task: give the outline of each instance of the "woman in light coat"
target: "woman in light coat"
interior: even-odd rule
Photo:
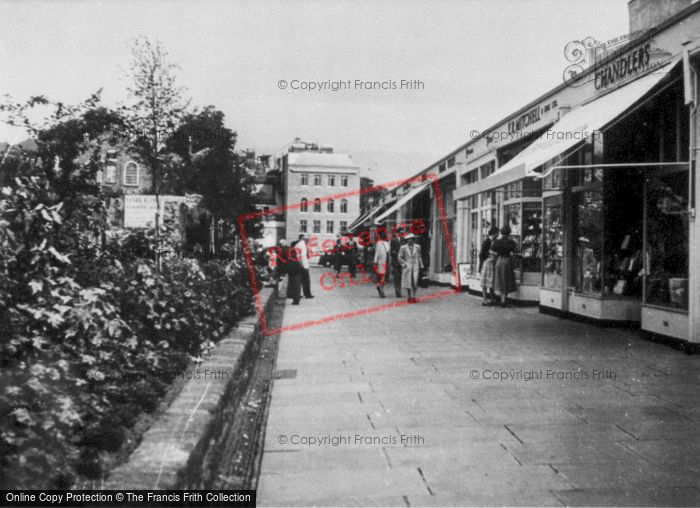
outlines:
[[[398,260],[402,267],[402,280],[401,285],[408,290],[408,303],[416,303],[415,295],[418,285],[420,275],[420,271],[423,267],[421,248],[415,241],[415,236],[410,232],[405,238],[407,243],[402,245],[399,251]]]
[[[384,290],[383,289],[386,282],[386,276],[389,270],[389,261],[390,251],[389,242],[386,240],[385,235],[381,235],[377,233],[378,237],[375,248],[373,261],[374,265],[374,270],[378,277],[376,287],[381,298],[385,298]]]

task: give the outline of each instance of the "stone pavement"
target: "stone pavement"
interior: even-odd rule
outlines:
[[[635,332],[605,329],[539,314],[536,308],[483,308],[478,298],[464,293],[282,334],[276,370],[296,370],[296,376],[274,381],[258,490],[259,506],[357,505],[406,506],[495,505],[700,505],[700,357],[642,340]],[[285,309],[284,325],[397,300],[380,300],[372,285],[324,291],[318,285],[321,269],[313,268],[312,277],[316,298]],[[419,296],[440,288],[420,289]]]

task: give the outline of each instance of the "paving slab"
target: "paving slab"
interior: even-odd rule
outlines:
[[[636,331],[601,328],[542,315],[532,308],[493,309],[481,307],[479,299],[464,293],[282,333],[276,370],[296,370],[294,376],[274,381],[258,489],[259,506],[518,506],[641,505],[686,506],[700,504],[700,432],[700,358],[640,338]],[[285,309],[284,326],[383,304],[395,299],[380,300],[372,286],[364,285],[327,292],[318,287],[319,270],[314,268],[311,277],[316,298]],[[419,296],[440,288],[419,289]]]

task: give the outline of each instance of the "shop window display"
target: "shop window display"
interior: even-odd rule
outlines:
[[[644,273],[646,278],[644,299],[645,303],[660,305],[684,309],[688,309],[688,285],[689,227],[687,211],[688,203],[688,171],[684,170],[649,176],[646,182],[646,249]]]
[[[604,189],[605,201],[608,205],[606,209],[604,255],[603,290],[605,295],[633,297],[639,299],[642,295],[643,262],[642,258],[643,224],[642,220],[643,210],[643,191],[644,173],[638,170],[615,168],[605,175]]]
[[[499,226],[498,213],[498,203],[496,199],[496,192],[489,192],[482,195],[482,202],[483,204],[481,212],[482,228],[482,234],[483,240],[487,236],[487,232],[491,226]]]
[[[521,239],[522,213],[522,204],[520,203],[506,205],[504,208],[505,216],[505,223],[511,228],[511,237],[519,246]]]
[[[574,222],[575,228],[574,232],[575,246],[573,250],[572,277],[576,291],[583,293],[595,293],[600,294],[602,290],[602,277],[601,270],[603,239],[603,195],[602,190],[576,192],[573,196],[575,204],[574,209],[575,218]]]
[[[559,169],[554,169],[556,170],[551,171],[548,175],[544,177],[543,182],[543,191],[549,191],[558,190],[562,189],[563,182],[562,173],[563,170]]]
[[[520,203],[504,205],[504,225],[508,225],[511,230],[511,238],[519,248],[521,244],[522,214],[522,204]],[[521,281],[522,279],[522,264],[519,250],[513,263],[513,267],[515,272],[516,280]]]
[[[522,230],[521,251],[523,271],[532,272],[539,272],[541,269],[541,248],[542,226],[542,211],[540,203],[523,203],[522,222]]]
[[[470,212],[469,239],[470,244],[469,252],[471,267],[471,274],[476,274],[478,271],[479,260],[478,255],[480,244],[478,237],[478,211],[473,209]]]
[[[543,286],[547,288],[561,289],[563,277],[562,267],[564,255],[564,233],[562,221],[562,196],[554,196],[543,199],[543,219],[542,223],[543,235]]]

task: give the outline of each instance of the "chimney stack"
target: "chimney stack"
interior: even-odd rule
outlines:
[[[700,0],[629,0],[628,5],[630,34],[641,31],[644,32],[660,24],[664,21],[685,9]]]

